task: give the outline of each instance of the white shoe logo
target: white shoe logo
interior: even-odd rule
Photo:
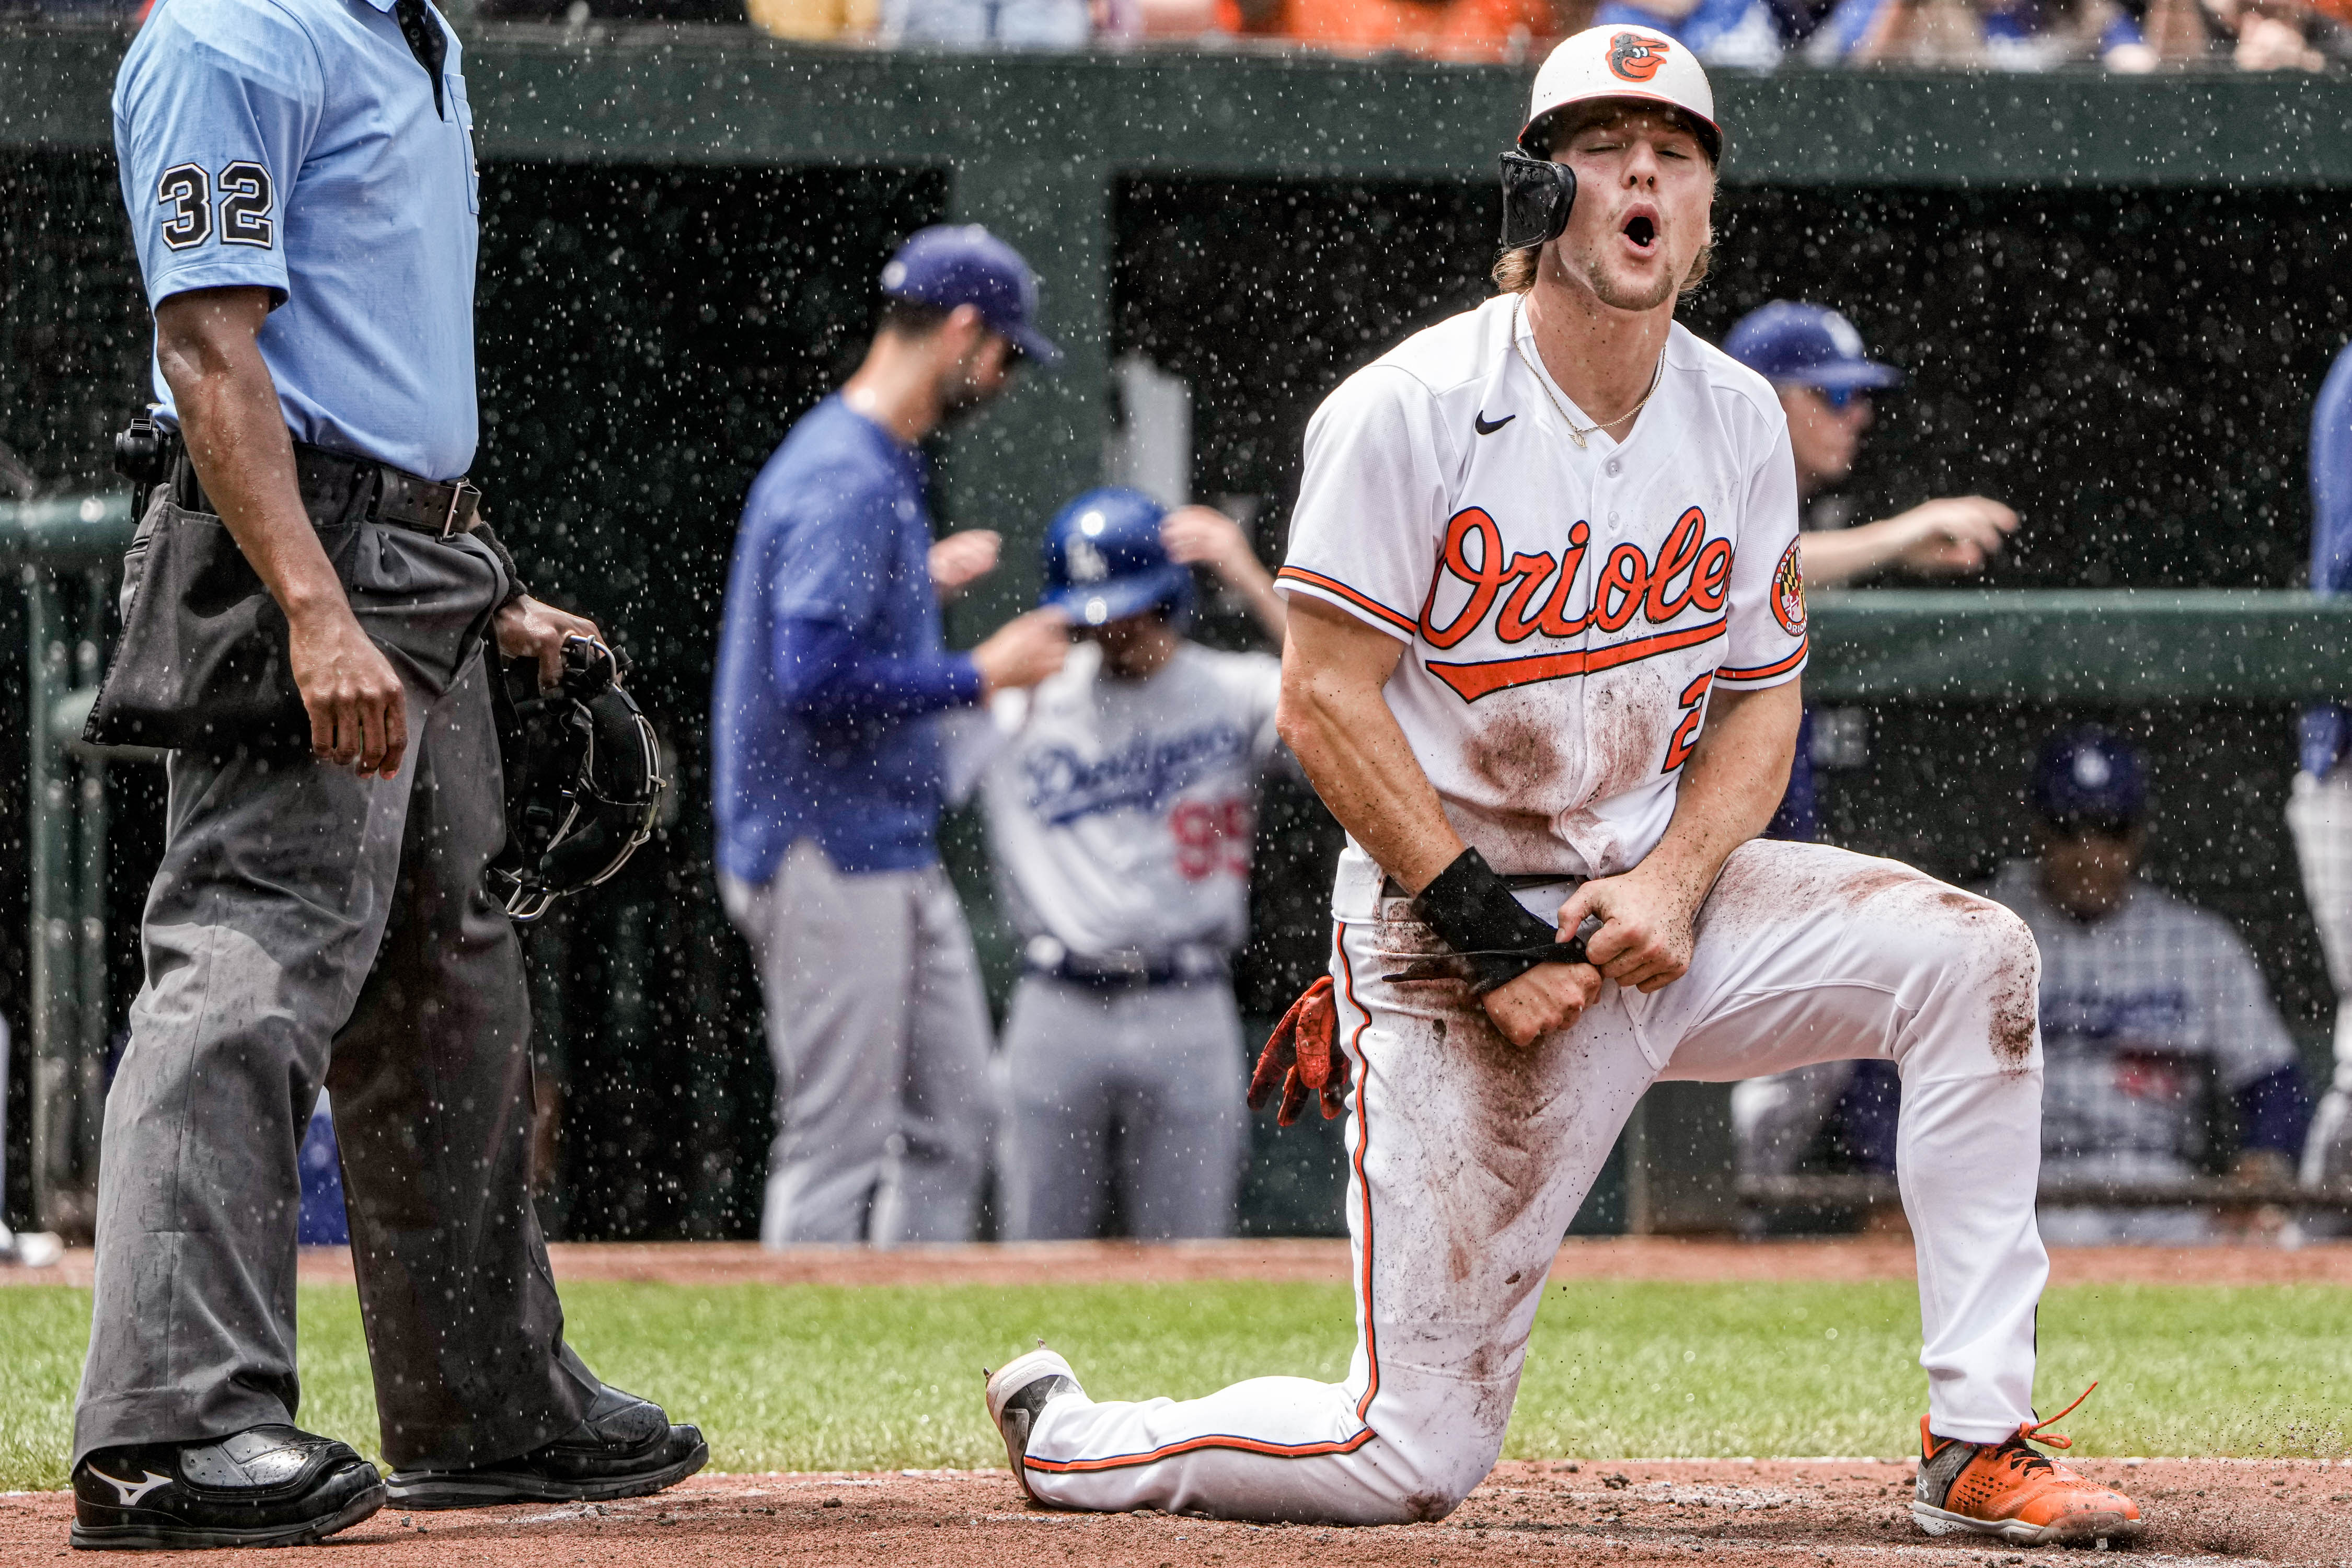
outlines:
[[[127,1508],[136,1506],[144,1496],[161,1487],[170,1484],[170,1478],[157,1475],[151,1470],[143,1471],[144,1480],[140,1483],[126,1482],[92,1468],[90,1475],[113,1486],[120,1495],[121,1505]]]

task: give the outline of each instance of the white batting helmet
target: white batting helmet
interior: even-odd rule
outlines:
[[[1574,103],[1601,100],[1646,100],[1673,106],[1689,116],[1712,161],[1720,163],[1722,133],[1715,120],[1712,90],[1699,60],[1685,45],[1654,29],[1622,25],[1592,27],[1561,41],[1546,60],[1535,79],[1528,118],[1517,140],[1522,150],[1538,158],[1549,155],[1539,128],[1552,113]]]

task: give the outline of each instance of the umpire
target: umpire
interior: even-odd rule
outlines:
[[[185,446],[142,526],[153,543],[131,596],[163,590],[162,542],[206,538],[252,588],[309,718],[308,736],[221,754],[190,744],[171,753],[166,845],[142,924],[146,980],[107,1108],[99,1202],[94,1328],[75,1415],[76,1546],[153,1548],[291,1544],[334,1533],[393,1500],[413,1510],[638,1495],[684,1479],[708,1458],[699,1432],[600,1382],[570,1349],[529,1193],[528,1008],[517,937],[480,882],[505,834],[484,635],[553,679],[563,641],[595,627],[530,598],[479,521],[467,471],[478,440],[472,324],[478,188],[458,43],[427,0],[163,0],[126,56],[113,100],[121,184],[155,321],[158,417]],[[299,1429],[294,1326],[299,1141],[323,1081],[331,1085],[389,1484],[347,1445]],[[148,679],[128,631],[108,685]],[[190,637],[206,629],[182,597]]]

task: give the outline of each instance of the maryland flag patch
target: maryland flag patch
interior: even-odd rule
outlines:
[[[1792,540],[1775,568],[1772,583],[1771,607],[1776,619],[1789,636],[1802,636],[1808,619],[1800,542]]]

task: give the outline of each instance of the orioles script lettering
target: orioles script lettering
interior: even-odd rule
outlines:
[[[1686,508],[1653,554],[1629,541],[1612,547],[1594,574],[1587,601],[1571,616],[1570,607],[1591,543],[1590,525],[1580,519],[1570,528],[1563,554],[1507,552],[1499,527],[1486,510],[1473,507],[1451,518],[1417,626],[1423,640],[1434,649],[1454,649],[1491,620],[1495,639],[1514,646],[1535,637],[1570,639],[1592,631],[1614,635],[1639,619],[1662,627],[1695,609],[1711,620],[1607,645],[1475,662],[1427,661],[1426,667],[1467,702],[1511,687],[1591,673],[1720,637],[1735,549],[1728,539],[1705,539],[1706,516],[1698,507]],[[1460,607],[1440,622],[1440,600],[1450,582],[1470,590]]]

